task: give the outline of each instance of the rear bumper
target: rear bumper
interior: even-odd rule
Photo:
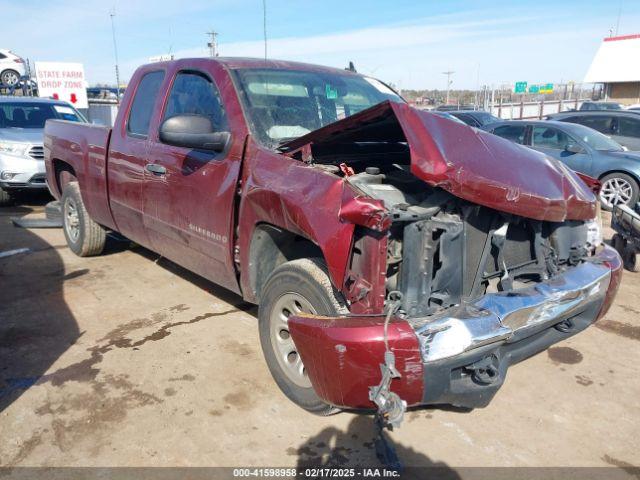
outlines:
[[[620,257],[610,246],[605,248],[588,262],[573,268],[549,281],[524,289],[507,293],[490,294],[436,318],[403,320],[394,318],[389,327],[389,344],[396,356],[396,366],[402,377],[392,381],[391,389],[410,405],[447,404],[470,408],[486,406],[503,383],[509,366],[541,351],[585,329],[606,313],[618,289],[622,271]],[[384,352],[383,317],[348,317],[334,318],[303,316],[289,318],[290,330],[317,394],[330,404],[348,408],[374,408],[368,397],[368,387],[379,383]]]

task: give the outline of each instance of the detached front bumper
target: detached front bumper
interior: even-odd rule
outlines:
[[[402,377],[392,381],[391,389],[410,405],[431,404],[446,404],[472,408],[486,406],[503,383],[509,366],[541,351],[583,330],[607,313],[617,291],[622,273],[621,259],[612,247],[604,247],[596,256],[552,279],[521,290],[486,295],[474,301],[448,311],[443,315],[421,319],[393,319],[388,330],[389,344],[396,356],[396,367]],[[375,408],[368,396],[368,388],[380,382],[380,364],[384,362],[383,317],[337,317],[299,316],[289,318],[290,332],[316,392],[330,404],[346,408]]]

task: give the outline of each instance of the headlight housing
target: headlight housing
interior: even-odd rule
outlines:
[[[17,156],[25,156],[29,148],[29,144],[20,143],[5,141],[0,141],[0,153]]]

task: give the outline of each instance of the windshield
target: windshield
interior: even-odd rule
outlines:
[[[85,122],[84,117],[77,111],[68,105],[45,103],[23,102],[2,102],[0,105],[0,128],[14,128],[43,129],[47,119],[55,119],[68,120],[78,122]]]
[[[234,72],[237,85],[252,132],[263,145],[272,148],[329,124],[347,117],[386,100],[403,103],[403,99],[381,82],[372,78],[340,73],[276,69],[239,69]]]
[[[575,132],[582,141],[598,151],[622,151],[623,149],[621,145],[605,135],[590,128],[577,125],[575,126],[578,127]]]

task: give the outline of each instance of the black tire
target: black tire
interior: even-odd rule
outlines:
[[[624,249],[622,255],[623,262],[624,266],[627,270],[635,273],[640,272],[640,260],[639,255],[636,251],[633,245],[627,244]]]
[[[11,86],[16,84],[19,82],[20,76],[18,72],[14,70],[8,69],[3,71],[0,74],[0,83]],[[10,80],[10,76],[13,77],[17,77],[17,81],[10,83],[6,80]]]
[[[640,194],[640,188],[637,181],[632,177],[624,173],[619,172],[615,172],[601,178],[600,181],[602,183],[603,187],[600,194],[600,202],[603,209],[607,211],[612,211],[612,205],[608,203],[603,197],[604,190],[608,182],[618,180],[622,182],[625,182],[630,186],[631,190],[630,198],[626,203],[626,205],[633,209],[638,201]]]
[[[61,200],[62,210],[63,229],[68,246],[75,254],[81,257],[93,256],[101,254],[104,248],[106,240],[106,233],[103,227],[102,227],[90,218],[83,203],[78,183],[76,182],[70,182],[64,188]],[[75,210],[75,217],[71,212]]]
[[[300,296],[310,304],[317,315],[334,315],[343,314],[347,312],[343,302],[339,300],[340,295],[333,288],[323,262],[318,259],[297,259],[283,264],[275,269],[262,289],[258,314],[260,339],[267,365],[275,381],[284,394],[295,403],[306,410],[319,415],[329,415],[339,410],[320,399],[309,382],[309,387],[304,387],[295,383],[280,362],[274,344],[278,341],[274,335],[274,326],[274,309],[278,309],[279,302],[288,295],[295,295]],[[285,326],[280,332],[287,330]]]
[[[611,242],[614,249],[618,252],[621,257],[624,255],[624,250],[626,243],[625,239],[619,234],[617,233],[613,235]]]
[[[0,206],[7,206],[13,203],[13,199],[11,195],[6,191],[1,188],[0,189]]]

